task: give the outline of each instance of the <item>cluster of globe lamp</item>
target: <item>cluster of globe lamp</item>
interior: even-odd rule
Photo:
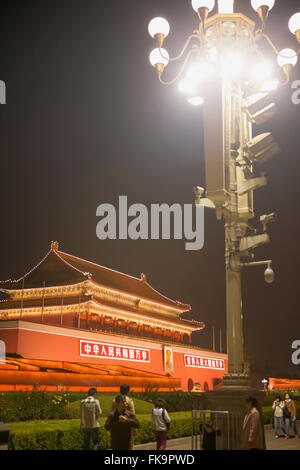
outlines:
[[[195,106],[203,103],[201,92],[204,82],[212,78],[217,69],[218,55],[218,38],[214,36],[213,28],[209,28],[205,31],[204,26],[209,14],[215,7],[215,0],[192,0],[192,7],[198,15],[200,20],[200,27],[191,35],[179,56],[171,59],[166,49],[162,48],[164,41],[171,29],[166,19],[158,17],[151,20],[148,27],[149,34],[156,39],[158,47],[151,51],[149,58],[151,64],[156,68],[160,82],[167,85],[173,83],[182,75],[186,65],[190,65],[188,56],[177,77],[166,83],[161,77],[165,68],[169,63],[182,57],[190,42],[194,38],[199,39],[202,46],[191,50],[189,54],[195,52],[199,55],[186,72],[185,78],[179,81],[179,90],[187,95],[187,101]],[[244,58],[240,50],[236,51],[233,40],[230,44],[230,36],[234,34],[235,23],[229,21],[234,13],[234,0],[218,0],[218,14],[223,16],[223,31],[228,43],[228,48],[222,49],[219,62],[222,79],[244,79],[246,84],[250,80],[260,83],[258,91],[267,92],[276,89],[280,82],[273,74],[274,70],[272,62],[264,59],[263,54],[259,53],[249,68],[249,58],[247,54],[251,39],[248,31],[244,31],[241,39],[245,41]],[[277,54],[277,63],[283,70],[287,79],[292,69],[296,64],[300,50],[298,52],[288,48],[278,51],[264,32],[264,24],[269,12],[275,4],[275,0],[251,0],[251,5],[258,14],[262,22],[262,28],[257,32],[266,38]],[[291,17],[289,21],[289,29],[300,45],[300,11]],[[247,69],[248,77],[242,76]],[[243,68],[243,63],[248,65]],[[202,50],[206,50],[205,55]]]

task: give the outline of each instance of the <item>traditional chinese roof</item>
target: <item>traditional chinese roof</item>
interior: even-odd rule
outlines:
[[[102,286],[117,290],[125,293],[134,295],[140,298],[163,304],[184,311],[189,311],[191,307],[180,302],[172,300],[155,290],[146,280],[146,276],[142,274],[140,279],[97,264],[60,251],[57,242],[52,242],[50,250],[40,262],[26,274],[17,280],[0,281],[0,290],[15,290],[33,288],[58,286],[74,284],[89,279],[93,280]]]

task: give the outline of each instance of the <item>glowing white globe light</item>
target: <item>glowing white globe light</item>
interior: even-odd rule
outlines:
[[[298,12],[291,17],[289,21],[289,28],[293,35],[294,34],[296,33],[296,31],[300,30],[300,12]]]
[[[218,0],[218,10],[220,14],[232,14],[234,11],[234,0]]]
[[[169,56],[168,52],[164,49],[161,49],[157,48],[153,50],[152,51],[149,56],[149,60],[151,64],[151,65],[155,67],[158,64],[162,64],[165,66],[167,66],[169,62]]]
[[[196,96],[189,98],[187,101],[191,104],[195,106],[198,106],[203,104],[204,103],[204,99],[200,96]]]
[[[148,29],[150,36],[154,38],[157,34],[163,34],[165,38],[169,34],[170,28],[169,24],[167,20],[161,17],[156,17],[150,21],[149,26],[148,24]]]
[[[297,62],[298,58],[296,52],[293,50],[288,48],[280,51],[277,57],[277,60],[280,67],[284,67],[286,65],[290,65],[295,66]]]
[[[259,81],[265,80],[269,78],[272,72],[272,64],[266,61],[262,61],[257,63],[256,63],[252,69],[251,74],[253,79]]]
[[[259,8],[265,6],[267,6],[269,9],[270,10],[272,9],[275,3],[275,0],[251,0],[251,4],[254,10],[258,11]]]
[[[208,8],[209,12],[210,11],[214,8],[215,2],[215,0],[192,0],[192,6],[193,8],[197,13],[199,8]]]

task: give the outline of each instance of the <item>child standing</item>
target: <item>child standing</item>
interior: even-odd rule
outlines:
[[[213,426],[213,422],[209,418],[204,424],[204,426],[200,425],[200,432],[203,432],[202,449],[205,450],[216,450],[216,438],[221,435],[221,432],[219,428]]]
[[[158,398],[155,403],[155,406],[152,411],[152,420],[154,424],[155,433],[157,446],[157,450],[166,450],[167,433],[171,420],[165,407],[165,400],[161,398]]]

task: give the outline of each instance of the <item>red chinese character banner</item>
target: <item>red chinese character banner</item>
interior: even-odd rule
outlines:
[[[224,360],[216,358],[203,357],[199,356],[188,355],[184,354],[184,360],[185,366],[190,367],[194,367],[212,369],[221,370],[225,370],[225,364]]]
[[[150,350],[148,349],[131,347],[124,345],[120,345],[90,341],[80,340],[80,356],[91,357],[95,358],[96,357],[103,359],[103,358],[112,359],[141,362],[150,362]]]

